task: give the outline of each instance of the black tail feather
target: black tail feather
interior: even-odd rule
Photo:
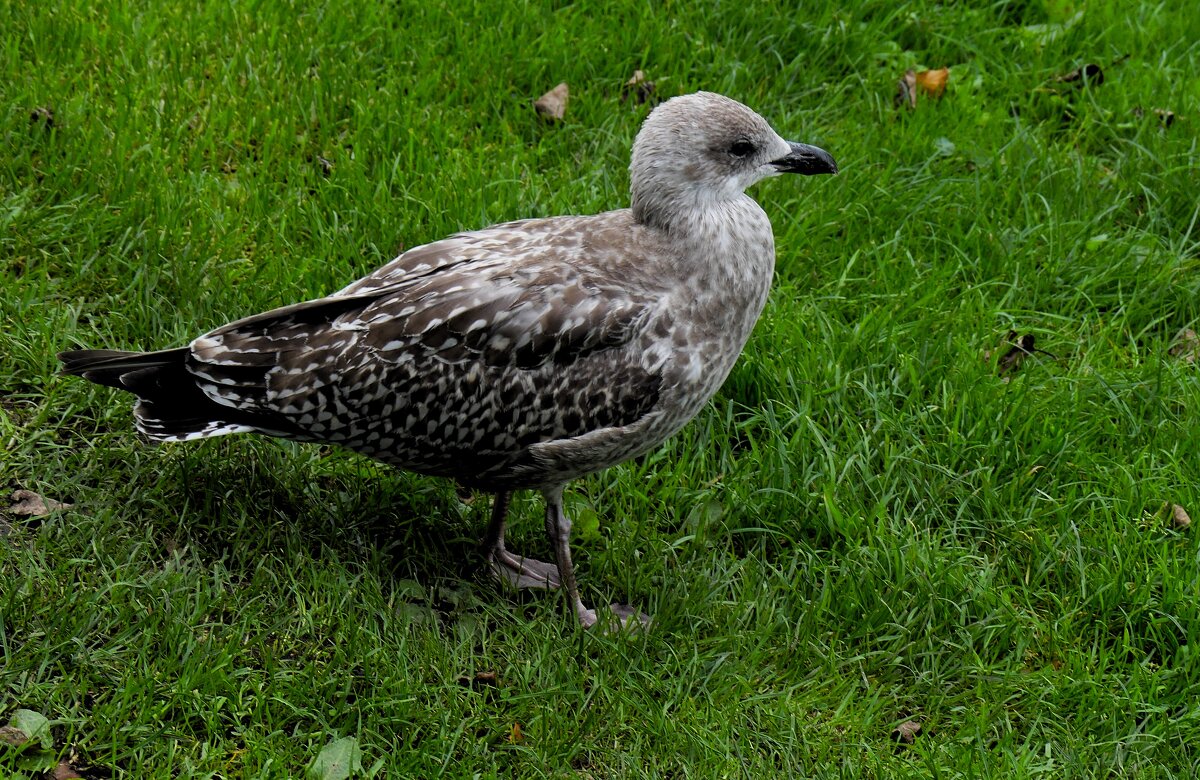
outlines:
[[[187,368],[188,347],[144,353],[107,350],[79,350],[62,352],[57,356],[64,365],[60,373],[80,376],[94,383],[111,387],[135,394],[140,400],[134,412],[139,430],[156,439],[189,439],[250,429],[254,425],[247,414],[218,404],[204,394]]]
[[[163,371],[170,373],[171,368],[177,368],[180,373],[184,373],[184,361],[188,352],[187,347],[155,352],[145,353],[110,350],[80,350],[60,352],[57,357],[63,363],[62,374],[82,376],[92,382],[139,394],[139,388],[152,392],[158,388],[156,378]]]

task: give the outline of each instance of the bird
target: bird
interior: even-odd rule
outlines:
[[[837,174],[835,158],[815,145],[786,141],[759,114],[736,100],[709,91],[677,96],[656,106],[643,122],[631,147],[629,207],[590,215],[523,219],[457,234],[411,249],[333,294],[245,317],[205,333],[182,347],[150,352],[87,349],[61,352],[62,372],[134,394],[136,429],[153,441],[186,441],[249,431],[307,443],[335,444],[407,471],[450,479],[495,496],[481,552],[494,575],[519,587],[562,588],[579,625],[590,629],[600,618],[580,597],[569,545],[571,522],[563,510],[567,483],[652,451],[691,420],[720,388],[741,352],[767,300],[776,261],[770,218],[745,189],[776,174]],[[505,545],[506,518],[512,494],[523,489],[541,492],[553,564],[518,555]],[[626,604],[609,606],[618,627],[650,624],[649,617]]]

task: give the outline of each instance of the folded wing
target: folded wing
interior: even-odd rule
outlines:
[[[213,403],[238,411],[238,421],[260,416],[264,431],[296,438],[334,441],[408,468],[447,475],[474,474],[502,467],[532,444],[632,423],[647,413],[657,400],[662,378],[645,366],[633,344],[653,319],[665,316],[660,295],[623,285],[566,259],[579,249],[543,240],[538,245],[510,236],[502,252],[498,239],[511,225],[419,247],[371,276],[328,298],[290,306],[234,322],[193,341],[186,363],[199,388]]]

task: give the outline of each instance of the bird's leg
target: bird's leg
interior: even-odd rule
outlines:
[[[484,551],[489,553],[496,548],[503,549],[503,542],[505,531],[506,517],[512,494],[507,490],[496,494],[493,501],[491,517],[482,545]]]
[[[552,589],[560,587],[559,570],[552,564],[513,554],[506,549],[504,541],[506,516],[512,492],[505,491],[496,494],[493,505],[491,519],[483,543],[483,551],[492,573],[500,579],[520,588],[535,588]]]
[[[569,544],[571,521],[566,517],[562,507],[562,485],[543,492],[546,504],[546,528],[554,549],[561,583],[566,590],[574,612],[581,625],[588,629],[597,623],[597,615],[595,610],[586,608],[581,599],[574,573]],[[614,604],[609,607],[618,620],[620,629],[632,624],[648,627],[651,621],[649,617],[626,605]]]
[[[579,621],[585,628],[589,628],[597,622],[596,612],[585,607],[580,597],[574,573],[569,546],[571,523],[562,510],[562,486],[543,491],[546,505],[545,521],[547,533],[551,541],[556,558],[560,579],[565,588],[572,607]]]

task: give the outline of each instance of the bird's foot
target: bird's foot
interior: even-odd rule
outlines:
[[[557,589],[562,585],[558,569],[555,565],[534,559],[516,555],[503,548],[493,549],[488,558],[490,567],[494,576],[518,588]]]
[[[578,612],[579,621],[584,628],[590,629],[601,623],[600,629],[606,634],[613,634],[629,630],[636,631],[648,630],[652,624],[652,618],[629,605],[615,603],[610,605],[608,614],[603,621],[594,609],[585,609]]]

